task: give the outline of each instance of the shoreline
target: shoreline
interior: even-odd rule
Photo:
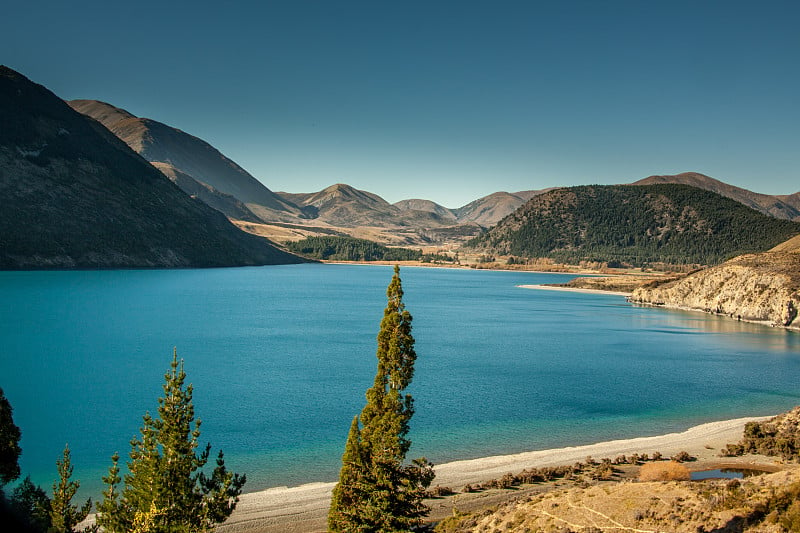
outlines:
[[[500,477],[509,472],[517,473],[527,468],[566,465],[585,460],[588,455],[598,459],[624,454],[661,452],[666,458],[684,450],[697,458],[696,466],[720,461],[719,452],[726,444],[740,441],[745,423],[771,418],[765,416],[732,419],[701,424],[681,432],[600,442],[592,444],[526,452],[450,462],[435,466],[436,476],[433,485],[448,486],[457,491],[467,484],[478,484]],[[221,533],[256,533],[279,532],[284,533],[324,531],[331,492],[336,483],[316,482],[293,487],[277,487],[242,495],[235,511],[228,521],[217,529]]]
[[[572,270],[567,267],[563,269],[542,270],[523,268],[500,268],[496,265],[491,268],[480,268],[467,264],[426,263],[418,261],[385,261],[381,260],[371,261],[318,260],[320,264],[335,265],[385,266],[392,266],[396,265],[410,267],[455,269],[477,271],[529,273],[540,274],[553,274],[574,275],[580,277],[588,276],[595,277],[612,277],[634,275],[627,272],[607,272],[576,267]]]
[[[526,289],[543,290],[568,292],[592,294],[606,294],[627,297],[633,293],[618,291],[610,291],[599,289],[565,287],[546,285],[517,285],[517,287]]]

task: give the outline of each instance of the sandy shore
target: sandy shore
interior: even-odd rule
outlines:
[[[466,484],[476,484],[500,477],[509,472],[519,472],[527,468],[575,464],[591,456],[596,459],[611,458],[624,454],[661,452],[666,457],[685,450],[698,458],[698,465],[714,461],[724,445],[740,441],[745,423],[766,417],[736,419],[703,424],[679,433],[604,442],[595,444],[452,462],[436,466],[435,485],[448,486],[458,491]],[[325,530],[325,522],[333,483],[316,483],[292,488],[281,487],[243,495],[236,510],[227,523],[218,529],[221,533],[254,532],[308,533]]]
[[[564,287],[544,285],[517,285],[517,287],[528,289],[558,291],[584,293],[596,293],[613,295],[624,296],[626,297],[631,295],[631,292],[610,291],[595,289]]]

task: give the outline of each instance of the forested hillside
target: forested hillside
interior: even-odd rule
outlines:
[[[689,186],[674,184],[661,184],[642,186],[583,186],[557,189],[533,198],[486,233],[469,242],[468,246],[496,254],[526,257],[548,257],[562,262],[573,263],[583,260],[617,262],[640,266],[655,262],[674,264],[716,264],[741,253],[764,251],[800,232],[800,224],[767,216],[719,194]]]

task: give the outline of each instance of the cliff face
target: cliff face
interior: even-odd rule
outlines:
[[[660,285],[650,284],[635,290],[630,298],[632,302],[719,313],[743,320],[767,323],[771,325],[800,330],[800,255],[798,251],[774,251],[743,255],[717,266],[693,273],[679,280]]]

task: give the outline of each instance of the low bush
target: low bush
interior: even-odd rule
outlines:
[[[666,462],[648,463],[643,465],[640,470],[639,477],[639,481],[673,481],[688,480],[692,477],[688,468],[679,463],[674,461]]]
[[[696,460],[696,457],[691,456],[687,451],[681,451],[671,458],[671,461],[678,462],[687,462]]]

